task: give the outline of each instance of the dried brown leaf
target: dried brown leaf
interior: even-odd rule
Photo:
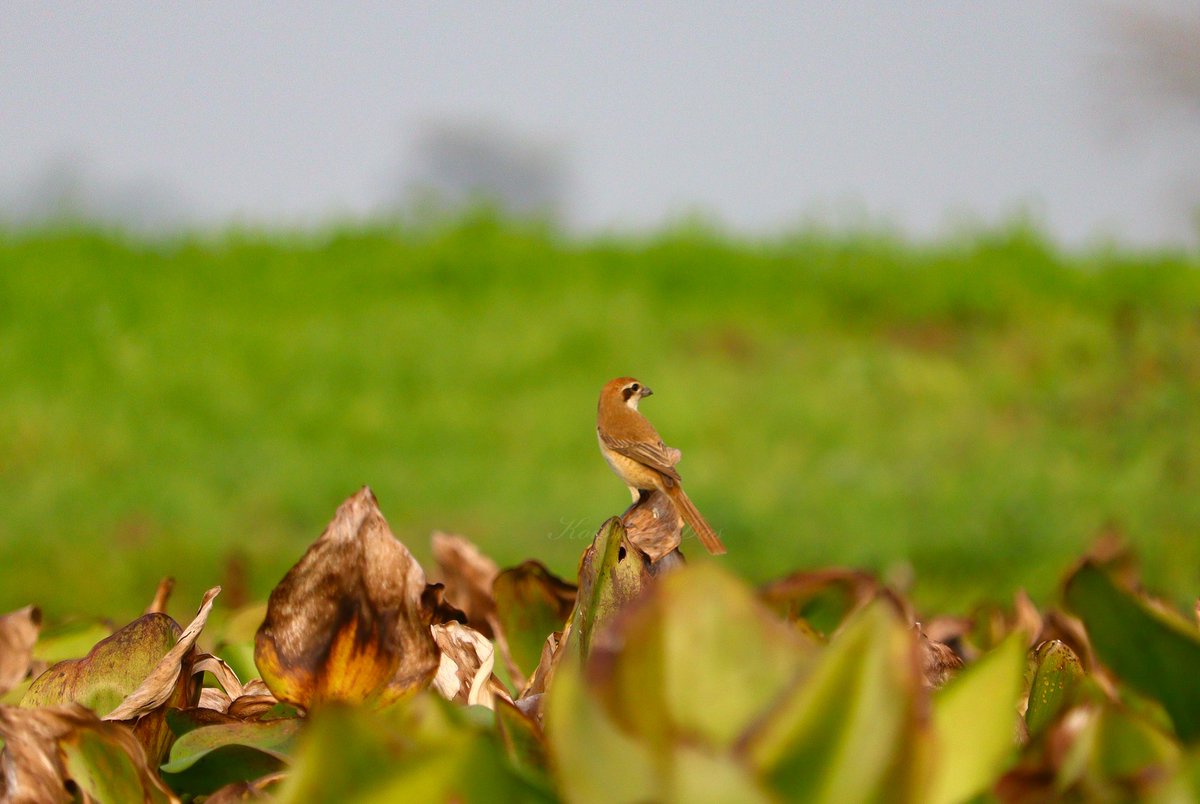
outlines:
[[[495,612],[495,603],[492,596],[492,584],[499,572],[498,566],[472,543],[463,536],[434,531],[431,540],[433,556],[441,571],[445,587],[445,599],[467,615],[467,624],[488,638],[493,638],[493,619]]]
[[[244,694],[243,686],[232,668],[225,662],[219,658],[210,654],[200,654],[195,657],[193,668],[193,673],[208,672],[212,674],[230,699],[234,699]]]
[[[127,696],[121,704],[105,716],[104,720],[115,721],[136,719],[162,706],[171,696],[181,675],[191,675],[190,667],[195,641],[205,626],[215,598],[220,593],[220,587],[214,587],[206,592],[196,616],[183,633],[176,644],[162,659],[140,686]]]
[[[154,597],[149,605],[143,613],[166,613],[167,605],[175,583],[174,578],[170,577],[164,577],[159,583]]]
[[[431,615],[422,600],[427,585],[424,572],[405,546],[394,537],[370,489],[365,487],[342,504],[324,532],[271,593],[265,620],[255,638],[255,663],[276,698],[305,709],[322,700],[390,702],[429,684],[438,667],[438,650],[429,629]]]
[[[626,530],[627,538],[654,563],[677,550],[682,542],[682,521],[676,507],[668,495],[661,491],[656,490],[649,494],[644,494],[622,515],[622,523]]]
[[[445,698],[469,705],[479,705],[494,708],[495,687],[491,684],[495,653],[492,643],[481,634],[468,626],[457,623],[433,625],[432,632],[441,653],[440,664],[432,686]]]
[[[264,714],[276,706],[279,702],[274,696],[269,693],[254,695],[243,695],[233,701],[228,708],[228,714],[242,720],[257,720]]]
[[[66,755],[67,749],[85,739],[98,742],[104,751],[114,755],[126,755],[131,766],[118,770],[131,770],[135,777],[131,782],[139,786],[144,801],[178,801],[152,770],[141,743],[125,725],[102,721],[82,704],[30,708],[0,707],[0,737],[5,741],[5,751],[0,757],[0,776],[4,781],[3,793],[7,802],[48,802],[69,801],[76,797],[68,790],[67,781],[73,778]],[[97,779],[81,778],[72,782],[75,793],[82,793],[83,800],[93,800],[90,791]]]
[[[275,787],[285,779],[288,771],[279,771],[252,781],[231,783],[219,789],[204,799],[205,804],[230,804],[234,802],[260,800],[267,800],[271,798],[273,792],[270,788]]]
[[[216,688],[206,688],[201,689],[201,694],[198,701],[197,708],[223,713],[227,712],[232,700],[230,696],[223,690]]]
[[[29,673],[32,663],[32,652],[37,640],[41,622],[41,612],[37,607],[27,606],[0,617],[0,694],[6,692],[24,680]]]
[[[924,631],[920,631],[919,647],[920,645],[922,678],[924,685],[929,688],[939,688],[949,680],[964,664],[963,660],[948,644],[930,639]]]

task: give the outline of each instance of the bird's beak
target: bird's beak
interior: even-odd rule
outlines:
[[[641,397],[647,397],[653,395],[652,389],[647,386],[642,385]]]

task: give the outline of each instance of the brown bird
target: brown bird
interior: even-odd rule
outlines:
[[[607,383],[601,393],[598,406],[597,431],[601,452],[612,469],[630,490],[635,501],[645,492],[660,490],[668,495],[683,519],[694,530],[710,554],[724,554],[726,550],[718,535],[702,516],[683,490],[680,476],[675,467],[681,457],[681,451],[666,446],[652,425],[638,410],[638,402],[654,392],[632,377],[620,377]]]

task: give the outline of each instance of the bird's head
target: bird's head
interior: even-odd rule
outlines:
[[[640,400],[653,394],[652,390],[633,377],[620,377],[607,382],[601,396],[625,405],[636,412]]]

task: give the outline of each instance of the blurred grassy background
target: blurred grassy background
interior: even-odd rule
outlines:
[[[243,566],[250,596],[262,598],[322,529],[343,497],[371,484],[397,535],[426,563],[431,529],[462,531],[505,565],[533,556],[568,577],[599,522],[624,508],[629,497],[598,455],[593,429],[596,394],[611,376],[632,373],[657,391],[644,409],[669,444],[683,449],[682,471],[692,497],[729,544],[728,564],[755,580],[829,563],[874,567],[900,580],[914,572],[919,603],[958,610],[1024,586],[1043,599],[1068,563],[1104,528],[1117,529],[1139,547],[1150,585],[1187,601],[1200,590],[1200,278],[1195,258],[1105,250],[1064,256],[1026,225],[918,246],[881,234],[803,232],[771,239],[739,239],[690,224],[652,235],[580,240],[479,213],[450,224],[347,229],[296,235],[244,232],[150,244],[92,231],[0,235],[0,611],[36,601],[50,613],[133,614],[147,603],[160,576],[175,575],[184,609],[211,583],[232,582],[230,562]]]

